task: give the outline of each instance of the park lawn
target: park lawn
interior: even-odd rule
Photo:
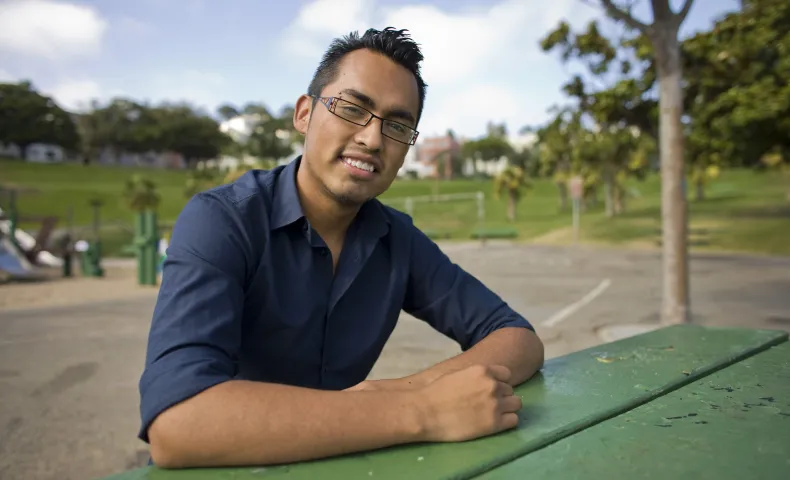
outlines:
[[[64,226],[68,205],[74,207],[74,226],[86,226],[92,222],[92,213],[87,201],[97,197],[105,201],[101,211],[103,248],[107,254],[118,254],[122,246],[130,243],[132,214],[122,203],[123,182],[136,172],[157,181],[162,200],[159,215],[163,225],[171,225],[187,201],[183,193],[186,177],[185,171],[63,164],[43,165],[14,161],[0,160],[0,184],[34,188],[37,192],[22,194],[17,201],[21,215],[54,215],[62,217],[59,226]],[[790,255],[790,204],[786,199],[787,184],[780,176],[746,171],[726,171],[708,187],[706,201],[689,203],[692,249],[738,251]],[[537,180],[519,204],[517,222],[511,223],[505,219],[505,199],[495,199],[491,180],[463,180],[438,182],[440,194],[485,192],[485,223],[481,226],[477,217],[477,205],[474,199],[434,203],[416,203],[413,212],[415,224],[422,229],[453,240],[468,240],[474,230],[482,226],[489,229],[515,229],[519,239],[561,244],[573,241],[570,211],[560,212],[556,187],[549,180]],[[626,213],[614,218],[606,218],[602,203],[581,215],[580,239],[584,242],[626,246],[658,246],[660,224],[660,184],[657,174],[644,181],[632,181],[630,186],[636,195],[628,199]],[[433,180],[397,180],[380,200],[403,211],[405,197],[430,195],[436,191],[437,183]],[[35,228],[35,223],[22,222],[23,228]]]
[[[758,173],[746,170],[727,170],[706,188],[706,199],[697,202],[690,193],[689,202],[690,245],[692,250],[703,251],[735,251],[784,255],[790,255],[790,203],[787,199],[787,181],[775,173]],[[641,197],[629,199],[626,212],[622,215],[611,219],[598,215],[582,216],[582,238],[589,241],[628,246],[659,246],[661,224],[660,195],[660,184],[656,176],[644,182],[633,182],[632,186],[640,190]]]

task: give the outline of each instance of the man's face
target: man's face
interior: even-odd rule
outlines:
[[[302,163],[314,179],[336,200],[346,205],[358,205],[381,194],[389,188],[402,165],[409,146],[382,134],[382,120],[373,117],[366,126],[360,126],[330,112],[326,105],[318,100],[313,107],[313,98],[303,95],[297,103],[294,118],[295,128],[305,135],[304,153]],[[418,84],[411,72],[382,55],[362,48],[347,55],[341,61],[336,79],[323,90],[321,97],[336,97],[355,104],[332,105],[336,112],[345,116],[366,115],[357,106],[387,120],[415,128],[419,105]],[[388,121],[388,129],[401,127]]]

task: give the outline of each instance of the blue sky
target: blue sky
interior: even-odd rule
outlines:
[[[429,86],[421,132],[425,136],[444,133],[449,127],[470,138],[484,133],[487,121],[506,122],[511,132],[548,120],[547,108],[564,100],[559,88],[576,69],[571,65],[562,65],[556,55],[544,54],[537,46],[538,39],[563,19],[578,27],[601,13],[581,0],[223,0],[100,0],[86,1],[26,0],[0,0],[0,81],[32,80],[39,89],[53,96],[67,108],[80,109],[90,98],[106,99],[118,95],[157,102],[187,100],[212,111],[221,103],[262,102],[274,110],[294,101],[305,90],[321,54],[331,38],[355,30],[389,25],[409,29],[426,56],[422,71]],[[738,0],[696,0],[682,33],[709,28],[713,19],[737,7]],[[648,0],[641,0],[638,17],[649,22]]]

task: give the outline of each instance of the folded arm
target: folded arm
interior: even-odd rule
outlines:
[[[142,424],[139,438],[149,442],[153,463],[166,468],[213,466],[264,465],[318,458],[419,440],[422,434],[421,411],[411,395],[374,392],[333,392],[235,379],[237,358],[240,352],[242,315],[245,296],[243,285],[247,274],[255,268],[256,253],[250,250],[243,221],[234,217],[234,207],[215,197],[198,196],[187,205],[175,225],[164,269],[163,279],[150,331],[145,369],[140,382]]]
[[[428,323],[438,331],[459,342],[464,352],[416,374],[389,382],[389,386],[396,388],[419,387],[432,382],[441,376],[474,365],[499,365],[507,367],[511,373],[509,383],[514,386],[530,378],[542,367],[544,360],[544,347],[531,324],[511,308],[497,295],[473,276],[451,261],[438,247],[435,243],[419,232],[415,232],[412,250],[409,287],[404,310]]]

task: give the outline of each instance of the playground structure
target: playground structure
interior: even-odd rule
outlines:
[[[81,240],[73,243],[71,231],[71,209],[69,209],[68,232],[59,239],[53,252],[49,247],[50,239],[60,218],[56,216],[35,217],[31,216],[20,216],[17,207],[17,193],[32,191],[18,188],[1,187],[0,192],[7,198],[3,198],[7,210],[0,209],[0,273],[13,280],[42,280],[46,278],[42,270],[46,268],[60,268],[64,277],[72,277],[72,260],[78,252],[83,276],[103,276],[104,273],[100,265],[101,253],[98,232],[100,203],[92,201],[91,205],[94,209],[94,238],[92,242]],[[34,236],[17,227],[22,222],[41,221],[41,226]]]

